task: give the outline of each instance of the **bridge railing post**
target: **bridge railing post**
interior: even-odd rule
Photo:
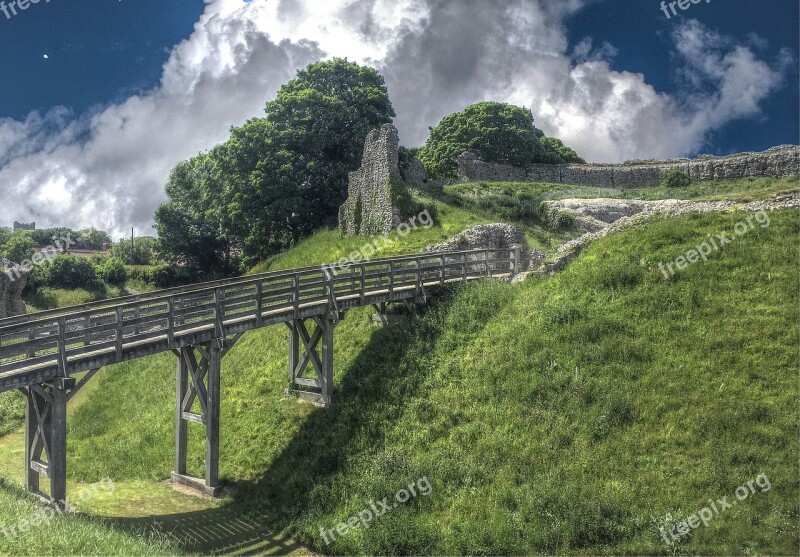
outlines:
[[[216,338],[223,338],[224,336],[223,328],[224,324],[224,309],[225,291],[219,287],[214,290],[214,313],[215,335]]]
[[[175,326],[175,299],[173,295],[168,299],[167,304],[168,313],[167,320],[167,331],[168,345],[171,350],[174,346]]]

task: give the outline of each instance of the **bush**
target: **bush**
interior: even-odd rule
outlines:
[[[574,215],[567,211],[560,211],[553,217],[553,228],[560,230],[564,230],[572,228],[574,224]]]
[[[529,109],[497,102],[483,102],[467,107],[464,111],[447,116],[431,132],[429,139],[418,154],[432,180],[452,178],[457,177],[457,157],[467,150],[475,151],[483,161],[507,164],[518,167],[525,167],[533,163],[547,163],[586,162],[556,138],[547,138],[542,131],[535,127],[533,115]]]
[[[493,102],[484,102],[467,107],[464,111],[446,116],[437,127],[432,130],[429,138],[419,155],[431,179],[450,178],[457,177],[457,157],[467,150],[476,151],[483,160],[520,166],[526,166],[534,162],[534,157],[540,143],[533,122],[533,116],[530,110],[508,104]]]
[[[35,248],[35,243],[28,234],[15,234],[7,241],[4,247],[4,256],[9,260],[15,263],[21,263],[29,258],[33,255]]]
[[[157,258],[156,251],[158,239],[150,237],[137,237],[131,243],[131,239],[123,239],[118,242],[113,244],[111,248],[111,256],[127,265],[152,265]]]
[[[98,277],[105,282],[112,285],[120,285],[124,284],[128,277],[126,268],[122,261],[115,258],[103,258],[95,262],[95,268]]]
[[[669,188],[685,187],[691,184],[691,179],[687,173],[678,169],[673,169],[662,172],[661,186]]]
[[[37,268],[37,283],[41,280],[46,286],[69,289],[80,288],[90,289],[99,287],[98,275],[94,265],[89,260],[69,255],[56,255],[46,263]]]

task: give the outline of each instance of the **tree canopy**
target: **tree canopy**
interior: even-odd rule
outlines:
[[[160,251],[171,261],[218,274],[230,272],[232,247],[241,246],[246,262],[262,259],[291,245],[334,217],[347,195],[347,174],[360,166],[365,138],[369,131],[391,121],[395,114],[382,76],[376,70],[340,59],[315,63],[300,71],[295,79],[281,87],[275,99],[266,104],[266,118],[255,118],[233,130],[227,143],[180,164],[173,170],[167,185],[170,200],[159,208],[156,215],[156,225],[160,239]]]
[[[543,132],[535,127],[533,115],[529,109],[499,102],[481,102],[468,107],[461,112],[452,114],[444,118],[437,127],[432,130],[429,138],[419,155],[431,178],[451,178],[457,175],[457,157],[464,152],[470,150],[476,151],[483,160],[522,167],[535,163],[585,162],[572,150],[562,144],[558,139],[545,137]]]

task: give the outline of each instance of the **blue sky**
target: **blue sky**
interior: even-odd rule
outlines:
[[[529,106],[546,133],[561,137],[589,160],[615,162],[629,159],[759,150],[781,143],[798,143],[800,115],[798,111],[798,1],[790,0],[703,0],[667,20],[657,0],[511,0],[494,3],[477,0],[252,0],[120,0],[43,0],[13,14],[6,0],[7,18],[0,3],[0,181],[7,201],[0,210],[0,222],[37,219],[47,225],[96,225],[120,232],[130,225],[148,229],[169,171],[179,161],[224,140],[230,127],[262,113],[263,105],[297,69],[316,59],[339,56],[376,66],[387,78],[403,143],[418,146],[441,117],[482,99],[500,100]]]

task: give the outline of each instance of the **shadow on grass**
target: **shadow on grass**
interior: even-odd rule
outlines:
[[[441,330],[422,319],[409,319],[388,327],[376,329],[366,347],[340,375],[341,380],[334,393],[334,405],[313,411],[284,450],[256,482],[231,482],[232,501],[210,510],[138,519],[114,519],[109,522],[114,527],[146,536],[148,532],[160,532],[184,551],[208,554],[286,554],[296,550],[307,554],[300,545],[286,540],[279,535],[291,530],[293,523],[311,507],[317,512],[331,511],[337,501],[312,499],[314,486],[327,484],[361,453],[373,452],[383,444],[383,437],[401,417],[404,404],[413,398],[425,379],[426,366],[406,366],[410,373],[398,373],[398,367],[407,357],[419,362],[432,356]],[[451,302],[453,292],[447,292],[420,310],[424,314]]]
[[[155,538],[190,554],[255,555],[287,555],[297,552],[303,554],[307,553],[302,546],[280,535],[264,521],[241,517],[233,508],[225,507],[193,512],[131,519],[113,519],[108,524],[138,537]]]

